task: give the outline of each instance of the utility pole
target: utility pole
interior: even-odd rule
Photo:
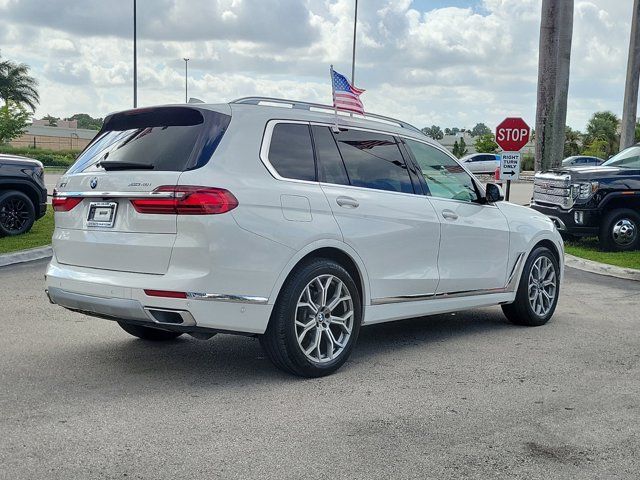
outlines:
[[[560,167],[564,156],[564,148],[566,137],[566,124],[568,93],[570,73],[570,64],[572,41],[574,4],[574,0],[562,0],[560,8],[558,38],[557,66],[556,105],[554,112],[554,118],[552,128],[554,139],[552,144],[551,159],[549,167],[553,168]]]
[[[133,107],[137,109],[137,29],[136,6],[136,0],[133,0]]]
[[[543,0],[540,31],[537,102],[535,136],[535,171],[545,170],[561,163],[564,144],[567,94],[569,77],[569,69],[573,22],[573,0]]]
[[[183,59],[185,62],[185,103],[188,103],[188,64],[189,58],[183,58]]]
[[[357,22],[358,0],[355,0],[354,22],[353,33],[352,57],[352,67],[351,84],[355,86],[355,67],[356,45],[356,40]]]
[[[635,144],[635,130],[637,111],[638,96],[640,75],[640,0],[634,0],[633,8],[627,69],[621,128],[620,151]]]

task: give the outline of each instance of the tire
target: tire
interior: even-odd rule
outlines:
[[[605,251],[626,251],[635,250],[640,248],[640,214],[633,210],[629,209],[617,209],[609,212],[605,215],[600,227],[599,239],[601,249]]]
[[[278,369],[303,377],[321,377],[335,372],[348,358],[357,340],[362,318],[362,309],[360,296],[355,282],[345,268],[331,259],[317,258],[303,264],[294,270],[284,284],[272,313],[267,330],[260,338],[260,342],[268,357]],[[322,290],[326,299],[322,300]]]
[[[0,236],[13,236],[22,234],[28,232],[35,222],[35,208],[30,198],[20,191],[8,191],[0,194]]]
[[[502,310],[509,321],[513,324],[527,326],[540,326],[546,324],[551,318],[556,308],[560,292],[559,277],[560,271],[558,261],[549,249],[541,246],[534,249],[526,261],[519,284],[515,300],[512,304],[502,305]],[[536,278],[540,273],[541,266],[543,268],[542,272],[547,272],[543,277],[546,281],[553,280],[553,282],[546,285],[542,284],[543,288],[540,287],[542,281]],[[529,298],[530,291],[537,292],[533,300]],[[546,271],[547,267],[553,269]]]
[[[182,335],[182,332],[169,331],[155,328],[131,324],[124,322],[117,322],[122,329],[131,335],[145,340],[156,341],[164,341],[173,340]]]

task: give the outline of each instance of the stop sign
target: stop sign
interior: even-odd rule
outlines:
[[[514,117],[509,117],[502,121],[496,128],[496,142],[504,151],[511,152],[515,152],[520,150],[528,143],[530,136],[530,128],[524,121],[522,118]]]

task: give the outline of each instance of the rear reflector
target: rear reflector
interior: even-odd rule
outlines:
[[[200,186],[161,186],[155,189],[154,192],[170,192],[174,195],[169,198],[150,198],[132,199],[131,202],[137,213],[150,214],[202,215],[226,213],[238,206],[238,201],[232,193],[224,189]]]
[[[76,197],[53,196],[52,200],[52,204],[54,211],[59,211],[64,212],[72,210],[77,205],[82,202],[82,198]]]
[[[145,289],[144,291],[147,296],[159,297],[172,298],[177,298],[186,299],[187,297],[186,292],[169,291],[161,290]]]

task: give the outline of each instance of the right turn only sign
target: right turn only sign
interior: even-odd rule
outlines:
[[[500,169],[500,180],[518,180],[520,171],[520,163],[521,157],[520,152],[502,152],[501,156]]]

